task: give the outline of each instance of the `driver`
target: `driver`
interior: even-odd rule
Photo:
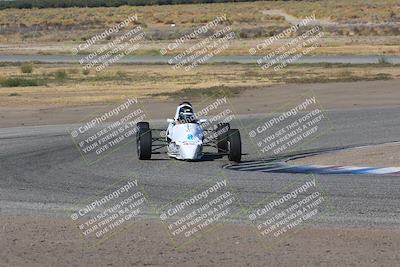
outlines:
[[[174,119],[174,122],[169,124],[166,132],[166,136],[167,142],[170,142],[171,138],[170,136],[173,129],[174,125],[178,124],[193,123],[197,122],[192,106],[189,102],[183,102],[179,105],[178,105]]]
[[[193,123],[196,122],[195,114],[194,114],[192,106],[189,102],[182,102],[178,107],[176,121],[177,124]]]

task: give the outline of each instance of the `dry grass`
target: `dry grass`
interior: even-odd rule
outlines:
[[[0,11],[0,25],[17,25],[22,22],[25,26],[40,25],[62,25],[67,26],[84,24],[105,26],[120,22],[130,15],[137,13],[142,24],[149,25],[159,24],[163,25],[171,23],[193,25],[207,22],[222,14],[227,14],[231,23],[264,25],[271,23],[285,23],[281,16],[264,16],[260,11],[267,9],[281,9],[297,17],[303,17],[315,13],[318,18],[329,19],[333,21],[343,21],[354,20],[368,22],[378,22],[398,20],[400,4],[398,0],[383,0],[379,1],[369,0],[338,0],[334,1],[324,0],[312,2],[294,1],[277,1],[210,4],[157,6],[130,7],[126,6],[115,8],[71,8],[63,9],[61,13],[59,9],[50,9],[18,10],[12,9]]]
[[[261,88],[266,89],[269,85],[294,82],[325,82],[348,81],[395,78],[400,78],[400,68],[395,66],[371,65],[364,66],[330,65],[321,65],[291,66],[279,72],[269,71],[265,72],[255,65],[243,65],[237,64],[225,65],[214,64],[216,65],[203,65],[190,72],[177,72],[167,65],[137,65],[113,66],[98,74],[92,72],[86,76],[77,70],[77,65],[34,65],[35,77],[42,77],[47,79],[47,86],[23,87],[0,87],[0,106],[4,107],[33,106],[66,106],[99,104],[117,102],[132,96],[143,97],[148,97],[156,95],[161,98],[172,97],[182,90],[206,90],[200,94],[214,91],[211,89],[222,86],[227,90],[243,90],[247,88]],[[0,68],[1,78],[16,78],[31,77],[26,74],[22,74],[18,66],[4,66]],[[58,81],[55,77],[60,71],[64,71],[68,74],[65,79]],[[235,94],[241,92],[231,91]]]
[[[228,18],[227,24],[231,24],[236,31],[243,34],[247,38],[259,37],[274,33],[290,25],[282,16],[264,14],[263,10],[278,9],[296,17],[301,18],[314,13],[318,19],[343,23],[350,22],[372,22],[379,23],[400,21],[400,4],[398,0],[384,0],[380,1],[368,0],[339,0],[335,1],[323,0],[310,2],[298,1],[271,1],[211,4],[156,6],[133,7],[125,6],[114,8],[82,8],[18,10],[10,9],[0,11],[0,27],[11,33],[0,36],[0,41],[55,41],[64,42],[68,41],[79,42],[108,27],[120,22],[136,13],[139,17],[139,23],[143,25],[148,32],[152,32],[152,39],[175,39],[190,28],[206,23],[221,15],[226,14]],[[346,28],[335,31],[337,35],[387,35],[385,28],[371,29],[367,27],[353,31]],[[169,27],[172,23],[177,25],[173,28]]]

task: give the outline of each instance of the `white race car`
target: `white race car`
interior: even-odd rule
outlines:
[[[166,153],[171,157],[182,160],[194,161],[202,159],[206,153],[202,151],[204,147],[213,147],[217,149],[216,155],[228,155],[229,160],[237,162],[241,161],[241,139],[239,129],[230,129],[229,123],[220,123],[212,130],[204,130],[209,122],[205,119],[197,119],[194,112],[191,104],[187,102],[183,102],[177,107],[174,119],[166,119],[169,124],[167,129],[151,129],[148,122],[141,122],[137,123],[137,132],[136,136],[137,146],[137,153],[140,160],[146,160],[151,159],[151,154],[160,153],[160,149],[166,147],[167,149]],[[153,132],[157,132],[159,137],[153,137]]]

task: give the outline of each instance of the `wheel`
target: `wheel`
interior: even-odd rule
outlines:
[[[137,124],[137,128],[142,128],[149,129],[150,127],[149,122],[138,122]]]
[[[136,144],[137,142],[137,154],[140,160],[146,160],[151,159],[152,145],[152,135],[151,130],[149,127],[149,123],[147,122],[138,122],[137,125]]]
[[[217,139],[217,143],[218,153],[226,153],[228,150],[228,132],[230,129],[230,124],[228,123],[222,123],[218,124],[217,130],[216,130],[218,134]]]
[[[230,161],[239,162],[241,161],[241,140],[240,133],[238,129],[232,129],[228,131],[228,142],[227,140],[228,148],[228,157]]]

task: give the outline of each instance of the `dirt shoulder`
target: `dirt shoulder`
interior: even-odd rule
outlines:
[[[249,89],[243,91],[240,95],[229,98],[233,109],[236,114],[249,114],[278,112],[285,106],[291,103],[294,99],[303,95],[312,92],[323,108],[324,109],[350,109],[384,107],[393,107],[399,105],[400,93],[398,89],[399,80],[391,80],[387,81],[377,81],[342,83],[291,84],[266,86],[265,88]],[[71,106],[66,107],[60,106],[46,106],[34,105],[22,107],[0,107],[0,128],[11,127],[62,124],[77,123],[88,118],[92,114],[97,114],[109,110],[110,104],[111,107],[124,101],[122,98],[120,101],[106,105],[93,105]],[[142,98],[140,100],[148,115],[148,119],[164,119],[168,116],[172,116],[178,103],[183,100],[189,100],[195,105],[203,101],[205,98],[192,99],[190,94],[174,99]]]
[[[77,228],[67,219],[36,216],[4,216],[0,217],[1,232],[0,247],[0,266],[20,266],[24,265],[35,266],[120,266],[147,265],[164,266],[168,265],[197,266],[215,265],[228,266],[242,266],[246,265],[259,266],[305,266],[317,265],[332,266],[342,266],[346,265],[369,266],[375,265],[384,266],[396,265],[400,260],[398,252],[400,248],[400,234],[399,230],[381,229],[347,229],[325,228],[305,228],[281,242],[266,248],[252,226],[228,224],[222,225],[215,231],[208,234],[181,249],[177,249],[171,244],[168,236],[160,223],[152,221],[138,221],[126,227],[122,233],[116,235],[94,248],[90,248],[90,244],[83,240]]]
[[[306,164],[329,165],[349,166],[372,167],[400,167],[400,158],[399,154],[400,148],[400,143],[394,143],[390,144],[377,145],[365,147],[350,149],[324,154],[308,157],[290,161],[290,163],[297,164]]]

